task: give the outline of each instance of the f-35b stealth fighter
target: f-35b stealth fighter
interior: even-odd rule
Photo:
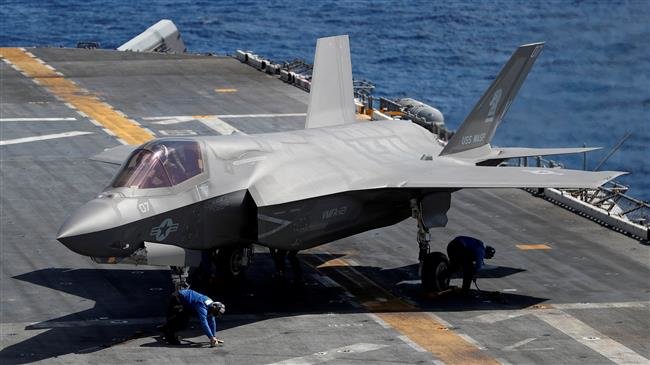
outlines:
[[[530,148],[494,148],[489,144],[498,126],[543,47],[542,43],[524,45],[518,48],[448,143],[440,142],[436,135],[409,121],[396,120],[365,122],[356,121],[348,36],[318,39],[305,130],[253,135],[236,134],[228,135],[154,139],[140,146],[123,146],[103,152],[97,159],[121,164],[121,168],[104,192],[78,209],[60,228],[57,239],[73,251],[104,263],[137,263],[180,267],[199,266],[202,257],[221,257],[219,263],[235,274],[248,264],[253,244],[284,250],[303,250],[368,230],[395,224],[410,217],[417,219],[420,261],[427,265],[445,265],[446,257],[442,253],[429,252],[429,229],[446,226],[453,191],[471,188],[595,188],[623,173],[610,171],[596,172],[530,167],[494,167],[509,158],[586,152],[589,148],[534,149]],[[435,267],[421,270],[434,276],[422,278],[423,282],[438,283]]]

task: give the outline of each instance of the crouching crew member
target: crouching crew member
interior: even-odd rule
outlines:
[[[210,341],[210,346],[213,347],[224,342],[216,338],[216,322],[215,317],[219,316],[225,312],[225,305],[219,302],[214,301],[208,297],[198,292],[188,289],[182,289],[172,293],[167,310],[167,321],[161,328],[164,333],[165,339],[169,344],[177,345],[181,343],[175,333],[187,327],[191,313],[197,314],[201,328]]]
[[[477,272],[481,269],[484,264],[484,259],[491,259],[495,253],[495,249],[490,246],[485,246],[483,242],[475,238],[464,236],[458,236],[451,241],[447,247],[447,251],[450,263],[449,270],[449,275],[462,271],[463,278],[462,291],[468,294],[471,283],[475,279]]]

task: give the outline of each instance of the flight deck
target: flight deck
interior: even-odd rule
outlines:
[[[0,117],[1,233],[0,363],[4,364],[43,363],[206,363],[287,364],[348,363],[527,364],[638,364],[650,362],[650,251],[647,245],[518,189],[466,190],[453,193],[447,228],[432,229],[432,250],[442,251],[455,235],[474,235],[497,249],[469,297],[450,292],[432,296],[421,292],[418,279],[416,223],[412,218],[391,227],[370,231],[299,253],[307,280],[301,288],[273,280],[273,264],[265,247],[257,247],[253,265],[244,282],[216,287],[211,297],[225,303],[229,311],[217,321],[218,335],[226,344],[210,349],[197,324],[182,333],[183,346],[168,346],[155,327],[163,322],[166,303],[172,288],[169,270],[159,267],[96,264],[86,257],[75,254],[56,241],[56,231],[68,214],[106,188],[118,167],[88,158],[119,144],[138,144],[155,137],[277,132],[303,128],[309,94],[227,56],[179,55],[57,48],[2,48]]]

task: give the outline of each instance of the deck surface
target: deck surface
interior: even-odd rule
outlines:
[[[351,363],[364,364],[425,363],[513,363],[580,364],[647,363],[650,356],[650,247],[519,190],[466,190],[454,193],[448,228],[432,230],[432,248],[444,251],[445,244],[456,235],[475,235],[496,248],[497,253],[477,282],[481,290],[464,297],[452,292],[436,297],[425,296],[418,290],[416,228],[413,220],[351,237],[301,253],[307,284],[299,288],[273,281],[271,259],[261,247],[246,281],[232,286],[218,286],[211,295],[227,304],[228,313],[218,321],[219,335],[226,344],[211,350],[196,325],[182,333],[185,343],[180,346],[167,346],[154,328],[161,323],[172,282],[165,268],[99,265],[66,249],[54,237],[64,218],[107,186],[116,168],[87,158],[119,143],[117,138],[143,138],[147,136],[226,134],[234,128],[250,134],[302,128],[307,107],[308,94],[228,57],[174,56],[49,48],[3,51],[1,71],[0,160],[0,307],[1,363],[171,363]],[[140,123],[138,134],[123,128],[125,117]]]

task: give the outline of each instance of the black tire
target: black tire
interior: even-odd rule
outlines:
[[[227,280],[235,280],[243,277],[250,264],[249,250],[252,250],[252,247],[230,247],[228,248],[223,248],[219,249],[216,255],[216,262],[215,262],[217,270],[220,276]],[[241,265],[244,260],[249,260],[249,265]]]
[[[450,281],[449,265],[449,261],[446,255],[440,252],[433,252],[426,255],[423,261],[421,279],[423,289],[428,292],[440,292],[448,289]]]

